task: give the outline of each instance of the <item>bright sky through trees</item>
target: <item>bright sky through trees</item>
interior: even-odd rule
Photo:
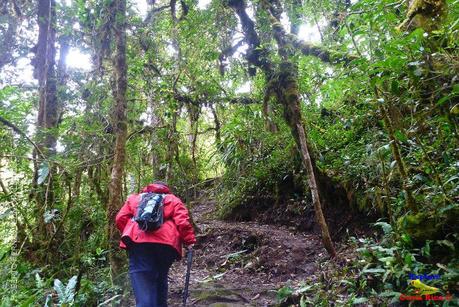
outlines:
[[[71,48],[66,60],[69,69],[77,69],[85,71],[90,71],[92,67],[90,55],[77,48]],[[300,26],[300,29],[298,35],[302,40],[314,43],[320,43],[320,35],[316,25],[312,23],[305,23]],[[21,70],[20,81],[28,83],[32,82],[32,68],[28,59],[23,58],[19,60],[17,69]],[[134,8],[143,19],[146,15],[148,5],[146,0],[135,0],[132,4]],[[211,0],[199,0],[198,4],[199,10],[207,9],[211,2]],[[238,50],[235,55],[239,55],[245,51],[246,46],[242,45]],[[282,18],[282,22],[286,28],[289,28],[288,19],[284,16],[286,18]],[[238,91],[242,93],[248,91],[248,86],[246,83],[245,87],[241,87]],[[65,3],[69,6],[73,4],[71,0],[67,0]]]
[[[92,65],[90,55],[76,48],[71,48],[67,56],[66,61],[67,64],[70,69],[78,69],[86,71],[90,70]]]

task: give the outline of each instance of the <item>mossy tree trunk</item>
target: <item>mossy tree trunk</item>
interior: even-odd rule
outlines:
[[[109,184],[109,195],[107,209],[108,233],[108,239],[110,251],[109,257],[111,268],[111,274],[113,279],[117,278],[120,274],[124,259],[121,255],[118,245],[120,235],[115,225],[115,217],[123,203],[122,196],[124,169],[126,150],[125,148],[127,135],[127,118],[126,114],[127,104],[126,98],[127,80],[126,47],[126,0],[116,0],[114,4],[115,15],[116,17],[113,25],[115,45],[116,50],[113,60],[113,73],[114,81],[112,90],[114,98],[113,113],[113,126],[116,139],[115,142],[114,155],[111,174],[111,178]]]
[[[219,151],[223,153],[222,143],[221,134],[221,123],[218,116],[217,109],[217,105],[211,104],[209,104],[209,107],[212,113],[215,127],[215,138],[217,147]]]
[[[53,235],[52,228],[48,228],[44,220],[44,214],[46,210],[52,208],[54,201],[54,181],[53,175],[55,172],[54,166],[49,162],[49,158],[55,154],[55,149],[57,140],[56,129],[58,125],[58,111],[56,65],[55,61],[56,49],[56,31],[55,27],[56,19],[56,5],[54,0],[40,0],[38,3],[37,15],[38,21],[38,41],[34,48],[35,57],[32,61],[34,68],[34,77],[38,80],[39,88],[39,107],[38,111],[36,141],[37,146],[34,150],[34,175],[32,184],[33,188],[32,195],[36,203],[35,212],[35,216],[37,216],[37,231],[33,233],[34,249],[40,249],[45,246],[47,238]],[[43,180],[39,180],[39,170],[48,168],[48,174]],[[38,256],[36,260],[45,260],[45,257]]]
[[[166,161],[167,165],[165,177],[165,181],[168,182],[172,177],[174,158],[178,154],[177,133],[177,123],[182,105],[174,104],[172,108],[172,117],[171,121],[167,135],[168,141],[166,156]]]
[[[318,182],[310,152],[310,147],[308,144],[306,130],[303,124],[300,105],[300,97],[298,89],[298,84],[294,66],[291,62],[286,61],[281,64],[281,70],[279,76],[280,80],[276,92],[277,100],[282,104],[284,111],[284,117],[290,128],[301,156],[303,164],[306,170],[308,180],[308,184],[311,192],[312,200],[317,221],[320,227],[324,246],[329,254],[334,258],[336,254],[322,209],[321,201]]]
[[[314,208],[317,220],[321,230],[324,246],[329,254],[334,258],[336,254],[323,213],[320,198],[319,187],[309,149],[307,141],[306,132],[302,122],[296,68],[289,59],[290,51],[292,46],[287,44],[287,38],[283,32],[275,25],[281,23],[270,13],[271,2],[262,2],[263,6],[267,9],[272,26],[274,35],[278,44],[279,50],[282,60],[278,74],[275,73],[274,66],[269,59],[267,50],[261,46],[258,35],[255,30],[254,23],[247,14],[245,10],[245,3],[241,0],[232,0],[227,3],[235,11],[239,18],[249,47],[247,54],[247,60],[253,65],[259,68],[264,72],[267,82],[267,86],[274,91],[277,101],[282,104],[284,111],[284,117],[290,127],[305,168],[308,176],[308,181],[312,196]],[[275,14],[280,15],[280,6],[278,6]]]
[[[193,171],[193,176],[192,180],[193,185],[198,183],[198,168],[196,155],[197,145],[199,117],[200,117],[201,109],[200,105],[197,103],[188,103],[186,105],[188,113],[189,125],[190,130],[188,139],[190,147]]]
[[[322,240],[325,248],[332,257],[336,257],[336,252],[334,248],[326,221],[323,213],[317,176],[311,156],[307,138],[306,130],[303,124],[300,103],[301,103],[298,85],[298,69],[289,58],[293,55],[292,47],[284,32],[280,26],[281,5],[276,1],[273,2],[279,4],[274,11],[272,2],[265,1],[261,5],[267,10],[272,27],[274,37],[278,46],[278,52],[282,60],[277,81],[274,88],[278,102],[282,104],[284,112],[284,118],[288,124],[291,130],[301,156],[303,164],[306,170],[310,190],[316,218],[321,230]]]
[[[57,118],[62,116],[62,103],[59,104],[58,101],[63,101],[65,93],[64,94],[65,85],[67,78],[67,71],[66,60],[69,50],[69,37],[64,36],[59,39],[59,60],[57,66],[57,72],[55,77],[57,81],[57,86],[55,90],[56,101],[55,104],[56,122],[55,124],[57,128],[58,122]],[[73,197],[70,192],[67,201],[67,205],[64,211],[57,227],[49,228],[53,230],[47,233],[45,249],[50,251],[47,255],[47,263],[53,263],[58,255],[59,247],[65,239],[63,228],[66,218],[71,206],[74,202]],[[66,171],[64,176],[68,177],[69,175]],[[56,142],[55,140],[53,146],[55,147]],[[53,176],[53,172],[49,175]]]

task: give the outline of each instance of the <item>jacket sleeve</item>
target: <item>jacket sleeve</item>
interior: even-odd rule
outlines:
[[[180,236],[186,245],[188,245],[196,243],[196,240],[192,224],[191,224],[187,208],[185,206],[178,198],[175,198],[175,202],[174,209],[172,217],[176,225],[179,232]]]
[[[128,198],[118,213],[117,213],[115,221],[116,221],[116,225],[119,231],[122,233],[127,223],[133,216],[133,215],[130,204],[130,198],[132,197],[128,197]]]

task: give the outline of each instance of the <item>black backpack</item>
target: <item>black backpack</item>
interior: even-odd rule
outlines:
[[[163,204],[164,194],[148,193],[142,193],[141,200],[138,206],[137,215],[134,219],[138,224],[140,229],[144,231],[153,231],[158,229],[163,223]]]

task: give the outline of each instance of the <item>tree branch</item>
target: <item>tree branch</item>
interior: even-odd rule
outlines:
[[[320,46],[316,46],[309,43],[303,41],[299,39],[297,35],[287,32],[283,27],[281,23],[272,13],[269,9],[265,11],[268,13],[269,20],[274,31],[279,37],[285,37],[292,45],[294,47],[300,50],[303,55],[309,56],[313,56],[317,57],[323,61],[331,64],[336,63],[348,63],[354,60],[359,58],[359,56],[346,54],[326,49]]]
[[[220,72],[222,76],[224,75],[225,67],[226,66],[224,62],[227,58],[231,56],[236,52],[239,47],[243,45],[244,41],[244,39],[242,39],[233,46],[231,45],[223,50],[222,51],[219,56],[220,67]]]
[[[170,8],[170,4],[168,4],[157,8],[151,9],[148,13],[143,23],[144,25],[148,25],[151,21],[153,17],[155,14],[164,10]]]
[[[25,133],[15,125],[6,119],[1,116],[0,117],[0,122],[6,126],[10,127],[13,131],[26,138],[28,142],[30,142],[34,147],[43,159],[45,159],[45,156],[37,145],[37,144],[32,141],[27,135],[26,133]]]
[[[255,30],[255,26],[254,21],[250,18],[245,9],[245,4],[243,0],[228,0],[228,6],[232,8],[235,12],[239,18],[241,23],[244,34],[245,41],[246,41],[249,47],[247,51],[246,56],[247,61],[253,65],[262,69],[268,75],[272,75],[274,69],[273,68],[271,63],[268,58],[268,50],[261,46],[259,36]]]

